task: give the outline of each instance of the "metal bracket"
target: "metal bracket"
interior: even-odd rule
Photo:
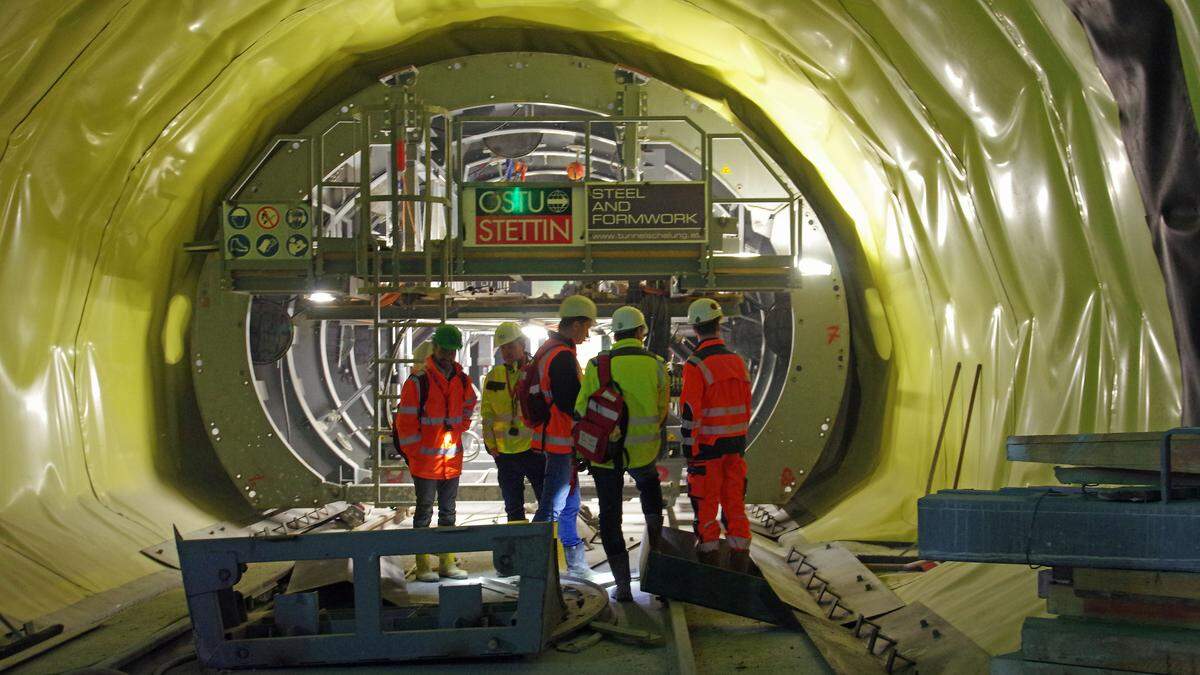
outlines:
[[[208,668],[234,668],[313,665],[382,661],[406,661],[465,656],[534,654],[542,651],[562,616],[562,599],[553,547],[553,530],[549,522],[517,525],[362,531],[289,536],[284,538],[244,537],[217,539],[176,539],[199,661]],[[421,609],[384,607],[381,599],[380,560],[383,556],[491,550],[500,574],[520,574],[518,600],[481,605],[476,617],[470,601],[460,598],[453,612],[453,627],[439,627],[438,613]],[[316,635],[296,635],[296,627],[312,628],[311,611],[280,623],[247,621],[231,624],[230,604],[238,604],[232,590],[246,564],[256,562],[343,559],[352,561],[354,580],[353,610],[319,609]]]

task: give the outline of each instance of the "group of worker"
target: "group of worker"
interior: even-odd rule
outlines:
[[[529,354],[521,327],[509,321],[496,328],[495,339],[502,361],[485,375],[481,398],[454,357],[463,344],[461,332],[450,324],[439,326],[432,337],[432,353],[404,384],[395,417],[395,445],[409,465],[417,493],[413,528],[429,527],[437,503],[439,527],[455,525],[455,504],[462,463],[461,440],[478,402],[481,407],[483,442],[495,460],[508,523],[525,522],[525,480],[539,500],[533,522],[555,522],[569,575],[593,579],[577,524],[580,502],[578,471],[586,466],[596,485],[600,537],[616,586],[617,601],[632,600],[630,563],[622,528],[624,475],[629,474],[638,490],[651,548],[658,545],[664,506],[657,461],[664,454],[671,388],[664,359],[642,348],[648,330],[643,313],[631,305],[618,308],[612,315],[613,346],[581,369],[575,349],[588,339],[597,321],[597,306],[587,297],[574,294],[561,301],[558,324],[534,355]],[[681,434],[687,460],[688,493],[694,509],[699,561],[717,565],[723,524],[732,570],[746,571],[751,530],[744,509],[746,466],[744,457],[751,405],[750,383],[745,363],[720,339],[721,307],[716,301],[701,298],[690,305],[687,316],[699,342],[684,366],[680,400]],[[597,409],[592,395],[614,388],[624,400],[620,423],[608,438],[608,461],[583,462],[577,446],[578,421]],[[442,554],[438,571],[432,569],[430,556],[417,555],[416,579],[423,581],[466,578],[452,554]],[[540,397],[549,411],[542,424],[527,425],[528,402],[520,397]]]

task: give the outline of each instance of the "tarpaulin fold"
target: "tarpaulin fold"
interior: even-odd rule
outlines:
[[[0,149],[0,311],[0,425],[8,435],[0,451],[0,612],[26,618],[154,569],[136,549],[244,507],[214,462],[192,395],[187,359],[167,365],[160,336],[171,296],[189,293],[198,267],[180,245],[214,230],[213,210],[241,165],[275,132],[290,131],[332,102],[330,94],[398,66],[469,52],[544,48],[625,63],[725,104],[791,173],[824,221],[843,269],[852,318],[857,407],[841,458],[818,484],[804,486],[794,506],[812,515],[809,538],[911,539],[954,366],[983,363],[982,383],[964,459],[965,488],[1047,481],[1046,468],[1004,462],[1003,439],[1007,434],[1139,430],[1173,426],[1180,414],[1180,370],[1165,290],[1114,102],[1079,23],[1059,0],[793,0],[604,0],[215,0],[210,2],[9,0],[0,29]],[[951,405],[949,444],[935,470],[935,488],[952,479],[966,407],[962,389]],[[870,314],[890,335],[876,342],[864,297],[878,295]]]

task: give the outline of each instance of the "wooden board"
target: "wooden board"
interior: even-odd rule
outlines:
[[[1066,618],[1052,619],[1028,618],[1022,630],[1022,652],[1025,660],[1089,667],[1153,673],[1200,673],[1200,631]]]
[[[1200,574],[1188,573],[1103,569],[1095,568],[1076,568],[1073,572],[1073,584],[1077,593],[1092,592],[1133,595],[1154,596],[1200,600]]]
[[[1071,586],[1056,584],[1050,587],[1046,596],[1048,613],[1060,616],[1097,619],[1116,622],[1127,622],[1142,625],[1157,625],[1196,629],[1200,629],[1200,602],[1147,596],[1119,596],[1099,594],[1077,595]]]
[[[828,583],[831,590],[840,597],[840,604],[850,609],[852,614],[861,614],[870,619],[904,607],[905,603],[882,582],[852,553],[840,544],[830,543],[814,545],[795,549],[805,557],[805,563],[815,567],[817,575]],[[795,578],[802,585],[807,584],[812,569],[807,567],[807,573],[803,572]],[[795,568],[794,560],[790,565]]]
[[[803,584],[798,583],[792,567],[785,563],[784,552],[760,545],[756,538],[750,549],[752,559],[770,585],[782,601],[794,608],[812,616],[821,617],[824,613],[811,594],[804,589]]]
[[[864,642],[845,629],[826,620],[796,611],[797,618],[808,636],[816,646],[832,670],[839,675],[864,675],[874,673],[885,673],[884,663],[866,651]]]
[[[986,673],[990,658],[988,653],[967,636],[929,608],[920,603],[914,603],[903,608],[874,620],[881,626],[882,632],[896,641],[901,654],[916,662],[918,671],[924,673]]]
[[[1160,467],[1160,447],[1163,434],[1158,432],[1045,436],[1011,436],[1007,442],[1007,459],[1017,461],[1158,471]],[[1172,441],[1172,470],[1187,473],[1200,473],[1200,438],[1192,436],[1179,436]]]

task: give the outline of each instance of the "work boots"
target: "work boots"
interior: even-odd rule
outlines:
[[[749,574],[750,556],[748,549],[730,549],[729,566],[729,570],[742,574]]]
[[[632,601],[630,562],[628,553],[623,551],[619,555],[609,557],[610,567],[616,583],[614,598],[619,602],[627,602]]]
[[[427,554],[415,554],[416,564],[415,577],[417,581],[424,582],[437,582],[439,579],[438,573],[433,571],[430,560],[431,556]]]
[[[568,575],[588,581],[592,581],[596,575],[587,563],[585,558],[586,548],[584,543],[582,542],[574,546],[564,547],[564,552],[567,564],[566,571]]]
[[[720,566],[720,552],[719,548],[716,548],[709,550],[697,548],[696,555],[697,561],[703,564],[716,567]]]
[[[455,554],[451,553],[439,554],[439,576],[455,580],[460,580],[468,578],[468,573],[457,566]]]
[[[661,514],[657,516],[646,516],[646,535],[645,544],[651,550],[659,550],[662,537],[663,518]]]

